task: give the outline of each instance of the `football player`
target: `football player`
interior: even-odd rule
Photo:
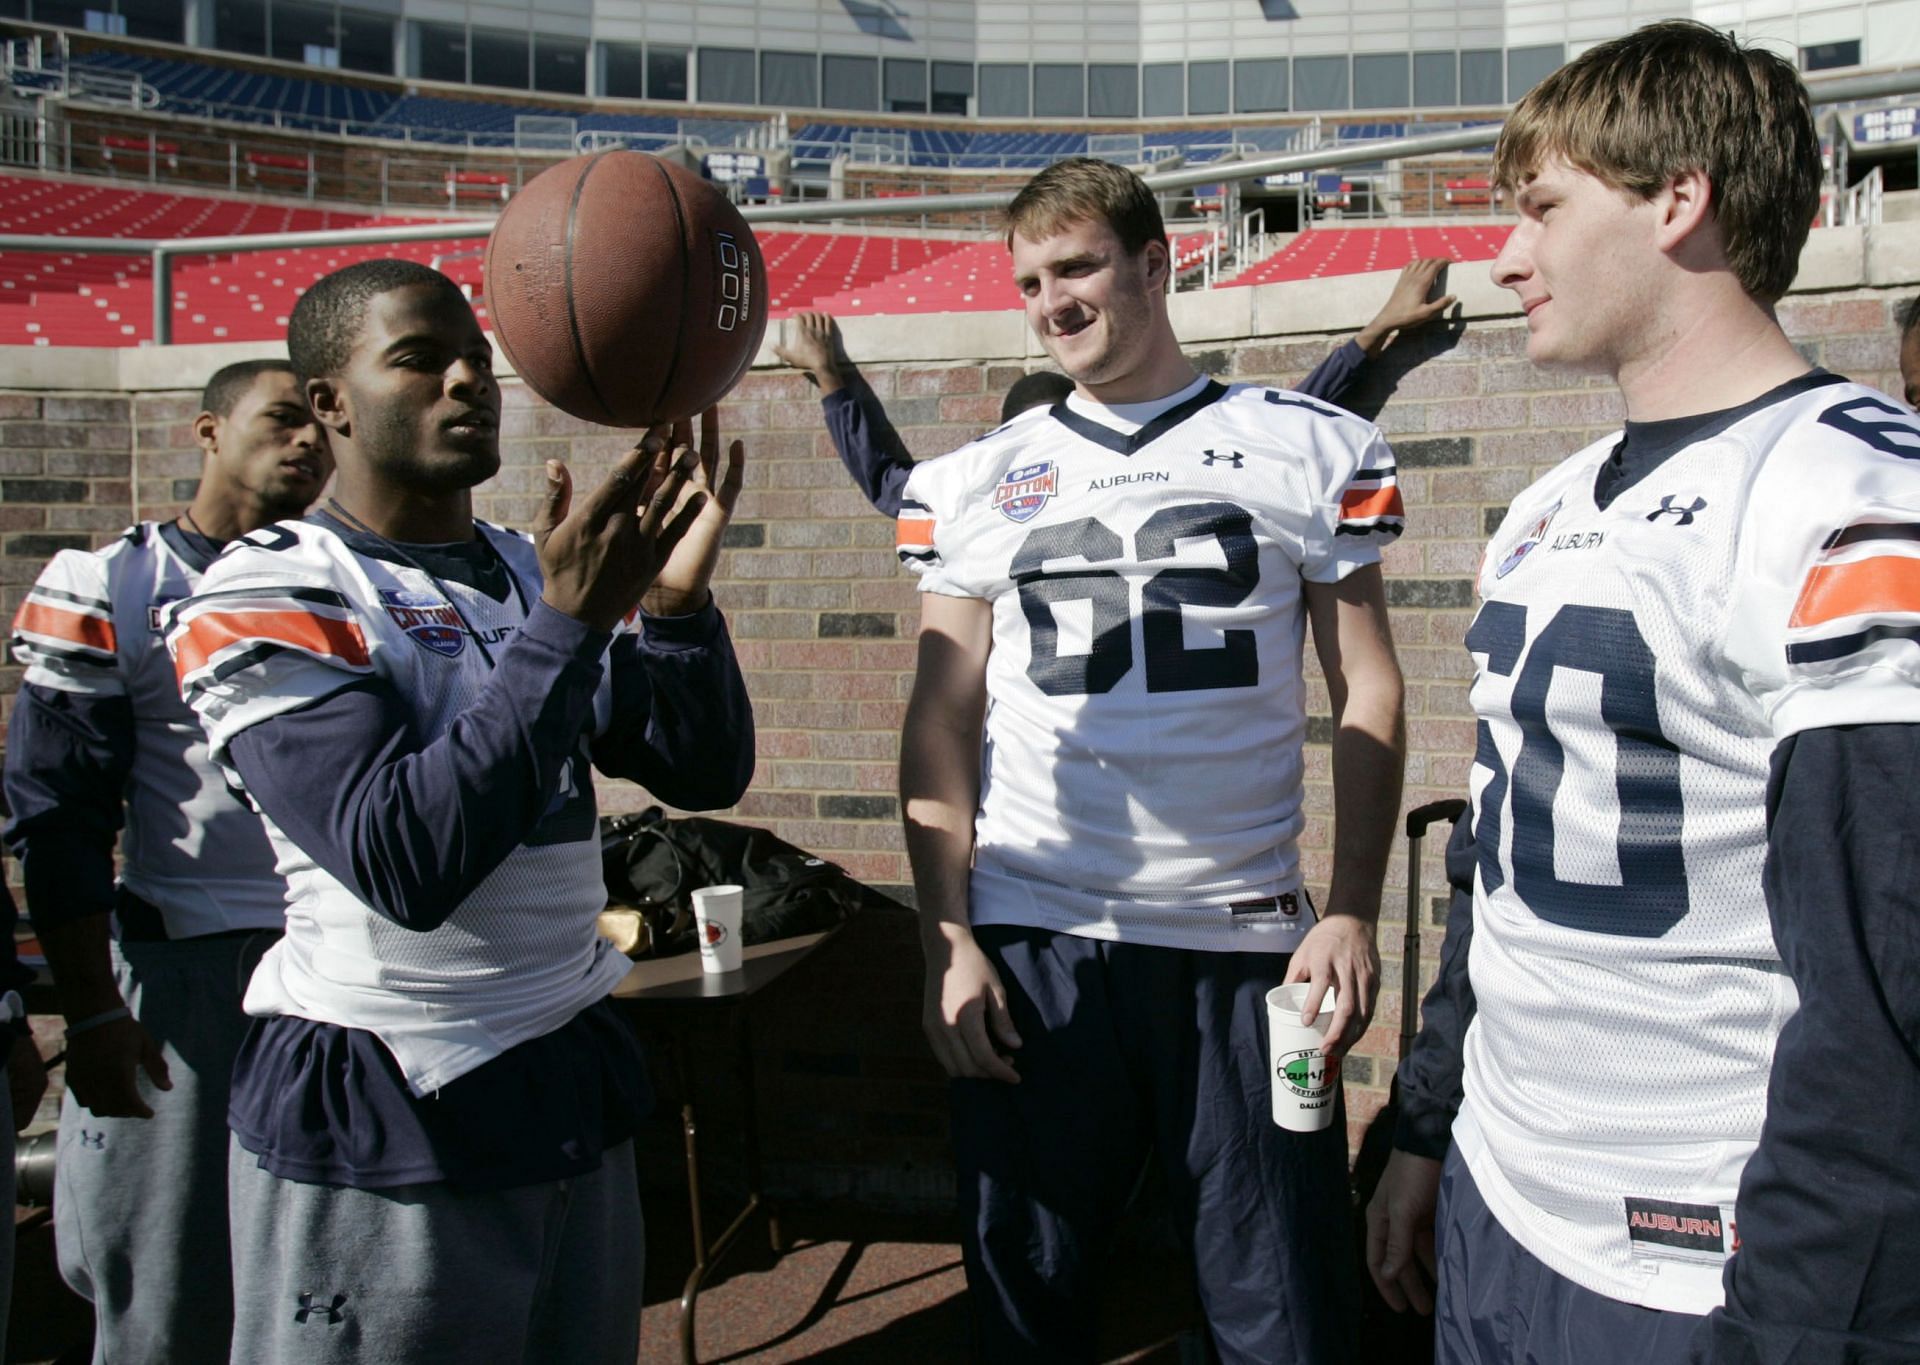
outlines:
[[[1611,377],[1625,399],[1626,427],[1572,456],[1514,500],[1480,573],[1481,608],[1468,634],[1480,735],[1473,779],[1478,861],[1468,963],[1473,1009],[1447,1008],[1464,1027],[1464,1101],[1444,1160],[1397,1152],[1372,1209],[1369,1264],[1390,1301],[1426,1292],[1412,1244],[1437,1203],[1439,1357],[1454,1362],[1888,1361],[1920,1359],[1920,1180],[1920,1004],[1912,775],[1920,750],[1920,422],[1885,396],[1809,365],[1775,321],[1818,203],[1821,152],[1806,93],[1790,63],[1704,26],[1676,20],[1596,46],[1532,90],[1501,131],[1495,171],[1520,213],[1492,274],[1519,297],[1534,362]],[[1435,1088],[1417,1057],[1400,1078]]]
[[[285,889],[259,819],[233,801],[177,688],[158,624],[165,605],[192,594],[221,548],[235,537],[307,509],[333,470],[327,441],[286,361],[260,360],[226,366],[207,383],[192,430],[203,453],[203,475],[191,504],[175,520],[139,523],[100,552],[61,551],[41,573],[13,621],[13,653],[27,667],[9,727],[4,784],[12,815],[6,840],[22,861],[28,907],[67,1021],[67,1084],[58,1135],[56,1241],[62,1277],[95,1308],[95,1360],[225,1360],[232,1316],[226,1216],[226,1111],[231,1067],[247,1024],[239,1000],[249,963],[283,925]],[[115,833],[124,864],[115,883]]]
[[[915,462],[878,398],[841,347],[839,330],[830,315],[812,310],[792,316],[790,334],[774,347],[780,359],[806,373],[819,390],[827,428],[839,457],[861,490],[883,515],[898,516],[904,486]],[[1298,386],[1295,391],[1333,403],[1358,380],[1368,362],[1381,356],[1403,330],[1424,325],[1453,305],[1454,295],[1431,297],[1448,263],[1444,258],[1421,258],[1404,265],[1384,306],[1358,334],[1337,346]],[[1021,376],[1007,391],[1000,410],[1003,425],[1033,406],[1051,406],[1072,391],[1073,380],[1054,372],[1040,371]]]
[[[637,1351],[642,1235],[630,1137],[650,1098],[635,1036],[606,999],[629,965],[593,928],[604,899],[591,765],[685,809],[732,805],[752,775],[753,727],[743,682],[708,583],[743,471],[737,441],[721,478],[716,428],[650,432],[592,495],[575,498],[565,466],[552,460],[532,539],[473,519],[470,489],[497,471],[499,395],[488,342],[457,285],[415,262],[356,263],[319,280],[290,319],[289,353],[339,460],[337,495],[306,520],[273,527],[234,546],[171,618],[168,645],[214,756],[262,814],[289,885],[287,932],[256,968],[243,1003],[254,1019],[233,1072],[231,1182],[236,1304],[233,1361],[558,1360],[630,1364]]]
[[[1200,377],[1183,357],[1166,314],[1167,240],[1153,194],[1127,169],[1075,158],[1039,173],[1011,204],[1008,241],[1029,324],[1077,392],[912,471],[902,504],[898,543],[923,592],[920,658],[903,739],[900,783],[925,945],[925,1031],[953,1083],[953,1128],[978,1354],[991,1361],[1089,1359],[1101,1251],[1149,1146],[1158,1150],[1214,1340],[1225,1362],[1349,1362],[1357,1294],[1349,1260],[1345,1124],[1306,1135],[1272,1124],[1264,995],[1283,982],[1310,981],[1309,1016],[1329,987],[1338,991],[1328,1042],[1337,1053],[1361,1036],[1373,1008],[1378,967],[1374,924],[1403,767],[1402,686],[1387,627],[1379,549],[1404,523],[1390,450],[1371,424],[1305,396]],[[1301,651],[1310,620],[1334,718],[1335,860],[1327,901],[1316,917],[1299,861],[1305,704]]]

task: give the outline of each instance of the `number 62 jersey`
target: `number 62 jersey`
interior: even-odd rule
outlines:
[[[1704,1314],[1721,1301],[1722,1264],[1737,1244],[1736,1188],[1760,1134],[1775,1040],[1799,1001],[1775,947],[1762,887],[1769,764],[1778,743],[1804,729],[1920,720],[1920,422],[1876,392],[1817,372],[1728,415],[1600,506],[1594,488],[1617,436],[1580,451],[1517,498],[1489,547],[1479,582],[1482,604],[1466,640],[1478,667],[1471,700],[1481,725],[1472,782],[1479,855],[1469,969],[1478,1010],[1465,1039],[1466,1099],[1454,1136],[1488,1204],[1507,1231],[1550,1268],[1596,1293],[1655,1308]]]
[[[990,601],[993,630],[969,914],[975,924],[1020,924],[1120,941],[1194,949],[1290,951],[1312,917],[1301,888],[1295,841],[1301,829],[1303,580],[1330,583],[1379,558],[1379,546],[1404,524],[1390,450],[1370,423],[1290,392],[1198,381],[1142,426],[1075,400],[1026,413],[962,449],[914,468],[899,519],[899,551],[925,591]]]

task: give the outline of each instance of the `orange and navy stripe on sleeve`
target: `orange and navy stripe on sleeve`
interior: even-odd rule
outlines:
[[[903,498],[896,524],[896,550],[903,563],[934,564],[939,558],[935,545],[935,519],[931,508],[921,502]]]
[[[355,672],[369,671],[371,662],[366,639],[344,595],[322,588],[278,588],[274,589],[240,589],[193,598],[175,610],[167,636],[178,679],[187,692],[216,683],[277,653],[291,651]]]
[[[1823,665],[1854,664],[1884,652],[1920,647],[1920,523],[1858,523],[1835,532],[1825,543],[1821,556],[1805,577],[1788,624],[1787,662],[1791,666],[1820,672]]]
[[[20,606],[12,625],[12,642],[16,651],[83,664],[110,667],[115,663],[117,640],[110,601],[71,592],[37,583]]]
[[[1394,465],[1359,470],[1342,493],[1339,517],[1334,530],[1338,535],[1366,535],[1378,533],[1388,536],[1398,536],[1405,528],[1405,514]]]

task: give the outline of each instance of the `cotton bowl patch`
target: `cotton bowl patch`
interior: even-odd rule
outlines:
[[[1561,502],[1557,502],[1533,523],[1517,545],[1505,556],[1496,568],[1496,578],[1503,578],[1520,565],[1527,555],[1543,541],[1552,521],[1561,507]]]
[[[436,654],[450,658],[459,656],[464,649],[466,632],[460,617],[451,604],[430,594],[385,588],[379,590],[380,601],[391,618],[409,637]]]
[[[1057,493],[1057,468],[1054,462],[1048,461],[1008,471],[993,491],[991,501],[992,507],[1016,523],[1024,523],[1036,515]]]

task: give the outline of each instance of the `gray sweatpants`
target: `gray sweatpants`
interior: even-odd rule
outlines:
[[[631,1365],[637,1358],[642,1289],[643,1231],[631,1141],[606,1152],[600,1169],[585,1177],[501,1190],[422,1184],[376,1190],[303,1183],[272,1176],[235,1140],[229,1158],[236,1314],[231,1360],[237,1365]]]
[[[140,1093],[155,1113],[152,1119],[95,1117],[68,1093],[62,1101],[54,1200],[56,1241],[61,1275],[96,1310],[94,1365],[206,1365],[227,1360],[232,1314],[226,1186],[227,1111],[233,1064],[249,1023],[240,1006],[248,974],[276,935],[267,930],[251,936],[114,945],[115,978],[132,1012],[163,1050],[173,1089],[160,1092],[139,1072]]]

